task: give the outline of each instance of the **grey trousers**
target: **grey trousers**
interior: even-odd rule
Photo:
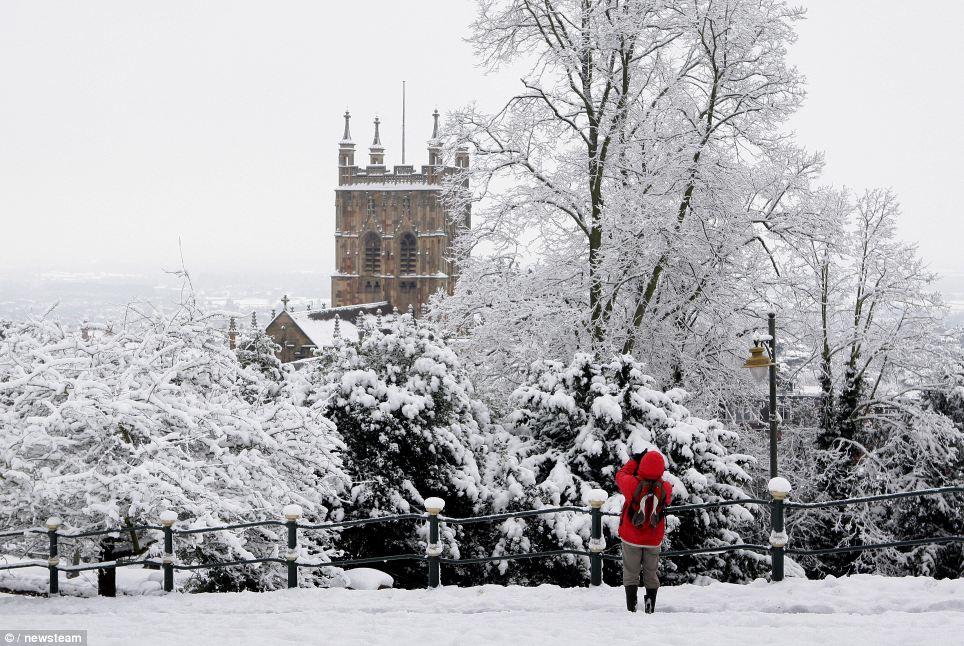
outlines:
[[[639,585],[641,577],[643,585],[646,589],[658,589],[660,584],[657,574],[660,550],[660,546],[646,547],[637,546],[622,542],[623,582],[625,586]]]

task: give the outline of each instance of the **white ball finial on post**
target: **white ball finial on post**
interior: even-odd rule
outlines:
[[[286,520],[291,521],[297,521],[303,516],[303,510],[301,506],[296,504],[289,504],[283,507],[282,513]]]
[[[788,480],[782,477],[774,477],[768,483],[767,488],[772,497],[777,500],[783,500],[787,498],[792,490],[792,487]]]
[[[586,497],[591,507],[596,508],[601,508],[609,498],[609,494],[603,489],[596,488],[589,491]]]

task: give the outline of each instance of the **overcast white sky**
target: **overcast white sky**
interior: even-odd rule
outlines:
[[[516,88],[516,75],[483,76],[463,39],[474,13],[474,0],[277,1],[180,2],[0,0],[0,270],[74,270],[172,267],[181,237],[189,267],[231,269],[269,264],[276,270],[331,270],[336,151],[346,105],[353,111],[352,132],[363,153],[371,138],[373,116],[380,114],[389,164],[400,162],[400,83],[408,81],[408,162],[424,164],[433,108],[444,110],[475,100],[492,107]],[[933,268],[948,273],[964,273],[959,247],[964,243],[964,220],[960,213],[964,101],[962,78],[964,5],[954,0],[803,0],[810,13],[791,56],[809,79],[807,103],[790,124],[806,146],[827,152],[827,182],[851,187],[892,186],[904,205],[903,236],[917,241]]]

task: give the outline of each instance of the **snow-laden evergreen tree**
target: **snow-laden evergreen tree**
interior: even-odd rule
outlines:
[[[488,411],[477,398],[460,362],[436,327],[407,314],[359,320],[360,339],[356,342],[338,340],[313,378],[320,388],[316,396],[327,416],[336,424],[346,446],[345,464],[354,481],[346,505],[346,518],[357,519],[422,511],[426,497],[438,496],[446,500],[445,514],[460,517],[474,515],[482,495],[482,481],[476,455],[485,448],[483,433],[489,423]],[[424,522],[371,525],[345,531],[339,544],[352,557],[425,552]],[[386,565],[401,586],[423,586],[425,579],[424,566],[397,561]],[[447,556],[459,556],[463,532],[447,526],[442,533]]]
[[[964,430],[926,398],[901,402],[898,411],[863,423],[854,438],[852,451],[818,447],[819,427],[795,428],[785,433],[781,446],[781,473],[794,484],[793,499],[814,502],[854,497],[905,492],[959,485],[964,481]],[[818,509],[793,510],[788,516],[787,526],[791,547],[805,549],[852,547],[896,541],[962,535],[964,527],[960,513],[964,494],[948,494]],[[962,546],[951,543],[892,549],[846,552],[798,559],[808,576],[816,578],[864,573],[879,573],[897,576],[928,576],[952,578],[961,576]],[[833,487],[826,484],[833,477]]]
[[[937,387],[927,389],[924,394],[924,399],[927,407],[948,417],[959,429],[964,430],[964,345],[961,341],[964,337],[964,331],[957,331],[958,339],[952,338],[946,340],[947,344],[957,344],[957,349],[950,352],[951,357],[944,371],[941,381]]]
[[[124,323],[82,334],[45,319],[9,325],[0,344],[0,527],[38,526],[49,516],[61,516],[67,528],[116,528],[157,523],[162,510],[177,511],[179,528],[200,528],[239,522],[280,518],[284,504],[300,504],[309,520],[324,520],[347,485],[334,426],[318,410],[297,404],[258,368],[242,366],[215,323],[189,303],[170,316],[129,306]],[[184,562],[214,562],[284,554],[285,531],[270,527],[176,537],[177,558]],[[275,564],[198,571],[190,586],[196,589],[263,589],[283,585],[284,570]],[[332,536],[305,532],[302,543],[306,558],[327,560]],[[158,532],[122,532],[141,551],[157,557],[161,553]],[[96,541],[77,541],[82,556],[96,559],[100,551]]]
[[[961,485],[964,481],[964,430],[949,417],[933,409],[929,403],[922,407],[916,405],[908,407],[900,423],[881,425],[870,439],[875,448],[863,468],[865,478],[875,485],[876,493],[893,493]],[[964,494],[944,494],[913,499],[890,501],[877,510],[873,517],[881,527],[880,535],[886,540],[907,540],[964,535],[964,516],[960,513],[964,502]],[[893,549],[862,553],[854,565],[854,570],[900,576],[932,576],[938,578],[959,578],[963,575],[964,547],[959,542],[919,546],[908,549]]]
[[[285,372],[284,367],[277,355],[281,348],[272,338],[256,325],[254,317],[252,314],[252,327],[242,331],[238,338],[236,353],[240,365],[244,368],[258,371],[265,378],[255,388],[245,388],[244,397],[253,403],[259,398],[272,399],[282,392],[285,378]]]
[[[956,486],[964,482],[964,405],[964,378],[957,339],[947,337],[926,352],[935,365],[918,373],[928,387],[867,404],[861,423],[847,440],[825,445],[827,415],[816,415],[812,425],[786,428],[780,444],[782,473],[793,483],[795,500],[820,501]],[[791,547],[810,549],[863,546],[868,544],[959,535],[964,531],[959,511],[964,501],[961,494],[946,494],[836,508],[795,510],[787,517]],[[877,573],[947,577],[960,577],[961,547],[957,544],[936,544],[905,548],[842,553],[800,558],[808,576],[841,576],[856,573]]]
[[[960,335],[958,330],[957,348],[945,372],[945,377],[940,387],[925,391],[923,398],[923,414],[909,420],[911,438],[916,444],[916,448],[928,455],[928,459],[913,461],[914,453],[906,450],[901,465],[904,474],[925,471],[925,478],[909,485],[914,487],[964,485],[964,353],[964,349],[959,345]],[[920,505],[902,505],[903,515],[895,515],[894,523],[906,539],[933,536],[964,535],[964,516],[960,513],[964,505],[964,493],[925,498]],[[964,562],[964,545],[956,543],[918,548],[907,556],[907,573],[957,579],[964,574],[960,565]]]
[[[600,362],[585,354],[577,354],[568,365],[552,361],[535,362],[525,383],[513,393],[512,402],[516,409],[508,420],[518,437],[509,453],[518,456],[498,463],[488,477],[507,493],[495,509],[584,504],[588,490],[599,487],[613,493],[603,511],[620,512],[623,501],[614,484],[614,473],[636,452],[655,447],[668,458],[667,476],[674,488],[674,504],[746,499],[744,488],[750,480],[745,469],[752,459],[729,450],[737,435],[717,423],[692,416],[683,404],[686,393],[678,389],[662,392],[640,364],[628,355],[617,356],[608,362]],[[588,549],[589,515],[567,513],[502,524],[498,551],[533,551],[562,548]],[[741,544],[741,527],[754,520],[749,506],[737,505],[667,518],[667,542],[669,550]],[[710,555],[678,558],[664,563],[668,581],[690,581],[701,575],[734,582],[753,578],[764,570],[762,558],[743,551],[727,556]],[[502,567],[509,580],[536,582],[547,581],[570,585],[584,582],[587,576],[585,559],[564,558],[549,567],[539,563]],[[607,517],[606,526],[610,547],[617,541],[618,518]]]
[[[962,392],[961,364],[953,358],[947,368],[933,371],[944,377],[936,387],[895,402],[898,412],[866,416],[856,438],[861,451],[859,465],[848,480],[859,496],[914,491],[964,484],[964,422],[961,418]],[[964,500],[964,494],[944,494],[915,499],[897,500],[851,511],[852,524],[860,533],[859,542],[882,542],[964,535],[964,519],[960,513]],[[878,550],[851,555],[844,572],[873,572],[898,576],[915,575],[958,578],[962,575],[961,564],[964,560],[964,549],[958,542],[899,549]]]

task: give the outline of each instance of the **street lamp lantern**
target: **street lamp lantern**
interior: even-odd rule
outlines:
[[[745,362],[743,367],[748,368],[754,380],[758,383],[762,383],[766,378],[772,363],[769,358],[765,353],[765,349],[761,346],[759,341],[756,341],[754,346],[751,349],[751,355]]]
[[[769,433],[769,466],[770,478],[778,478],[777,457],[777,442],[778,438],[777,427],[778,422],[776,410],[777,399],[776,388],[776,336],[775,313],[768,313],[768,336],[755,336],[754,345],[751,349],[751,356],[744,362],[744,367],[749,369],[755,381],[762,383],[767,376],[769,377],[769,400],[768,411]]]

